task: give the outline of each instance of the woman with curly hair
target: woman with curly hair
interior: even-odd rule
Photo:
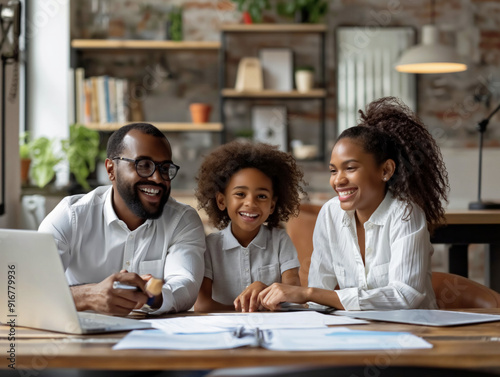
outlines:
[[[330,167],[330,184],[338,195],[323,206],[318,216],[313,237],[314,248],[309,275],[308,287],[302,288],[276,284],[262,291],[259,296],[263,306],[274,311],[282,301],[301,303],[310,301],[340,309],[351,310],[437,308],[431,281],[431,256],[433,252],[428,229],[443,221],[444,215],[443,201],[447,202],[448,184],[447,173],[437,144],[416,115],[396,98],[388,97],[374,101],[367,106],[366,112],[361,112],[361,121],[358,126],[347,129],[338,138],[331,154]]]
[[[205,209],[211,223],[221,231],[207,236],[207,250],[205,254],[205,275],[194,310],[201,311],[228,310],[232,309],[245,312],[258,310],[261,305],[257,295],[275,281],[291,285],[300,285],[298,271],[299,263],[295,247],[284,229],[279,228],[280,221],[286,222],[291,215],[297,216],[300,202],[300,193],[306,194],[302,187],[303,175],[290,154],[280,151],[274,146],[262,143],[255,144],[249,143],[232,142],[221,146],[207,156],[201,166],[197,177],[198,185],[196,193],[199,209]]]

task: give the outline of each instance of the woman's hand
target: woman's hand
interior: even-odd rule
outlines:
[[[259,300],[262,306],[270,310],[276,310],[281,302],[290,302],[302,304],[309,301],[308,296],[308,288],[303,287],[299,286],[288,285],[279,283],[275,283],[270,286],[262,291],[259,295]]]

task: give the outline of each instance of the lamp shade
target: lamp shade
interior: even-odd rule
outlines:
[[[438,40],[438,31],[435,25],[424,25],[422,29],[422,43],[409,49],[403,53],[395,67],[397,71],[409,73],[424,73],[422,74],[459,72],[467,70],[467,65],[463,63],[454,49],[448,46],[440,44]]]

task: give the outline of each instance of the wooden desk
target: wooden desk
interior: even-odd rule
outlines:
[[[52,338],[35,338],[33,330],[17,328],[16,351],[16,363],[18,367],[22,365],[39,370],[49,370],[53,368],[74,368],[92,370],[201,370],[221,368],[237,367],[293,365],[344,366],[379,366],[385,368],[392,366],[468,368],[475,369],[486,368],[500,372],[500,322],[454,327],[433,327],[376,322],[366,325],[349,326],[354,329],[390,331],[407,331],[422,337],[434,345],[433,349],[360,351],[284,352],[247,347],[229,350],[193,351],[149,350],[111,350],[112,345],[125,335],[124,333],[82,337],[78,336],[67,337],[54,333]],[[5,357],[8,345],[5,326],[0,326],[0,349],[3,356],[0,359],[0,369],[7,369],[8,361]],[[487,309],[478,311],[500,314],[500,309]],[[23,330],[30,339],[22,339]]]
[[[432,243],[452,244],[449,251],[449,272],[468,277],[468,248],[469,244],[487,244],[489,249],[486,257],[485,276],[485,283],[498,292],[500,292],[500,210],[488,210],[475,211],[469,210],[451,210],[446,212],[447,225],[436,229],[431,239]]]

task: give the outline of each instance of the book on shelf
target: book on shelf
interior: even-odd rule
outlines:
[[[129,95],[128,94],[128,83],[127,79],[117,78],[106,75],[94,76],[85,78],[85,72],[84,68],[75,68],[74,75],[75,80],[74,85],[75,119],[78,123],[84,124],[95,123],[126,123],[129,115],[128,104]]]
[[[85,123],[85,99],[86,95],[85,91],[84,74],[84,68],[76,68],[74,72],[75,76],[75,105],[76,117],[75,121],[78,123],[83,124]]]

